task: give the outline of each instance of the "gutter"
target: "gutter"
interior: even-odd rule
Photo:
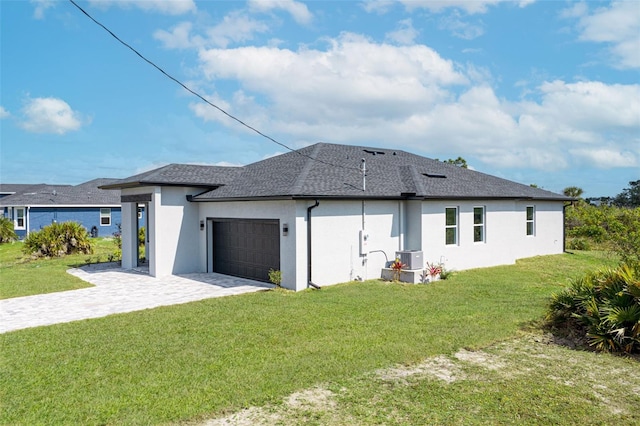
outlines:
[[[307,267],[307,287],[312,287],[319,290],[322,288],[312,282],[312,237],[311,210],[319,206],[319,201],[315,199],[315,204],[308,207],[307,210]]]

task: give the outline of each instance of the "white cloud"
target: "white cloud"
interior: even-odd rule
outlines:
[[[468,14],[479,14],[486,13],[489,7],[504,2],[512,2],[512,0],[397,0],[397,3],[401,3],[409,12],[418,9],[425,9],[435,13],[440,13],[448,9],[455,9],[463,11]],[[365,1],[363,5],[366,12],[375,12],[381,14],[386,13],[396,1],[382,0]],[[518,2],[518,7],[525,7],[534,2],[536,0],[522,0]]]
[[[249,0],[248,4],[251,11],[268,12],[278,9],[283,10],[289,13],[298,24],[308,24],[313,20],[313,16],[304,3],[292,0]]]
[[[78,130],[83,124],[80,114],[72,110],[70,106],[63,100],[49,97],[50,98],[37,98],[29,99],[23,109],[24,119],[20,124],[21,127],[30,132],[39,133],[55,133],[61,135],[70,131]]]
[[[605,7],[596,8],[591,14],[586,4],[581,3],[565,10],[561,13],[561,17],[578,19],[577,27],[580,33],[579,38],[582,41],[601,43],[606,43],[615,68],[632,69],[640,68],[640,4],[636,1],[617,1]]]
[[[55,6],[55,0],[30,0],[31,3],[35,5],[33,17],[36,19],[44,19],[46,10]]]
[[[396,2],[395,0],[365,0],[362,4],[363,8],[366,12],[370,13],[374,12],[380,14],[384,14],[388,12]]]
[[[184,49],[201,46],[204,42],[201,37],[192,38],[190,34],[192,29],[192,22],[182,22],[172,27],[171,31],[161,30],[156,30],[153,35],[154,38],[162,42],[165,48],[172,49]]]
[[[11,116],[10,112],[5,109],[4,107],[0,106],[0,119],[4,119],[9,117]]]
[[[489,165],[504,167],[530,167],[549,170],[591,163],[599,156],[588,154],[604,148],[619,155],[608,154],[610,166],[630,164],[640,158],[640,85],[613,85],[595,81],[569,82],[549,81],[530,89],[537,100],[511,101],[499,98],[491,86],[492,79],[489,73],[472,65],[456,65],[425,45],[400,46],[376,43],[359,35],[346,33],[335,39],[329,39],[326,50],[301,48],[295,51],[276,47],[240,47],[233,49],[202,49],[199,55],[202,73],[211,81],[234,80],[241,87],[232,94],[217,93],[212,99],[226,110],[271,135],[284,135],[295,144],[318,141],[406,147],[435,157],[456,154],[474,156]],[[241,128],[214,109],[195,102],[190,107],[199,118],[220,122],[235,129]]]
[[[463,21],[460,16],[460,12],[454,11],[451,15],[441,18],[439,22],[439,27],[449,31],[456,37],[467,40],[472,40],[484,34],[483,26]]]
[[[194,25],[190,22],[182,22],[171,28],[171,31],[161,30],[155,31],[153,35],[157,40],[161,41],[165,48],[174,49],[200,48],[212,46],[226,48],[231,44],[244,42],[252,40],[256,33],[264,33],[269,31],[269,27],[264,23],[253,19],[241,11],[233,11],[224,17],[220,23],[205,30],[206,36],[196,35],[192,35]]]
[[[409,45],[414,43],[415,39],[419,34],[420,32],[413,27],[411,19],[406,19],[399,22],[399,27],[397,30],[387,33],[385,37],[386,39],[402,45]]]
[[[192,0],[89,0],[91,5],[99,8],[106,9],[114,5],[116,5],[122,8],[136,7],[147,12],[156,12],[169,15],[178,15],[196,11],[196,3]]]
[[[223,21],[215,26],[210,28],[206,31],[209,40],[213,46],[226,47],[233,42],[244,42],[252,39],[255,33],[263,33],[269,30],[268,26],[264,23],[253,19],[239,11],[235,11],[224,17]]]
[[[570,150],[571,154],[584,158],[588,162],[598,168],[605,169],[609,169],[619,167],[636,167],[640,165],[639,156],[630,151],[622,151],[618,148],[614,147],[609,147],[605,148],[587,149],[583,148]]]

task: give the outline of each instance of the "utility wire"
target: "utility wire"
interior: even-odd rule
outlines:
[[[73,0],[68,0],[73,5],[92,21],[103,29],[120,43],[136,54],[136,55],[187,91],[217,110],[238,123],[270,141],[290,151],[315,161],[328,165],[341,168],[359,170],[357,167],[349,167],[326,162],[322,160],[314,158],[290,147],[246,123],[208,100],[197,92],[193,90],[152,61],[146,57],[133,47],[124,41],[103,24],[97,20],[80,6]]]

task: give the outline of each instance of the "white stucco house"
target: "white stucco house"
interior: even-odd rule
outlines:
[[[398,150],[319,143],[311,146],[241,167],[204,166],[173,164],[111,183],[101,188],[121,190],[122,214],[122,266],[134,269],[137,265],[137,205],[145,204],[148,222],[146,255],[150,274],[154,276],[196,272],[214,272],[267,281],[269,268],[282,270],[282,286],[296,290],[360,279],[379,278],[387,260],[393,260],[398,250],[422,250],[425,262],[443,262],[446,268],[458,270],[514,263],[519,258],[562,253],[564,248],[564,202],[570,200],[565,196]]]

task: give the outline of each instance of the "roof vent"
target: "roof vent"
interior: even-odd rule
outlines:
[[[383,155],[386,153],[382,151],[373,150],[365,149],[363,151],[369,154],[376,155]]]
[[[446,178],[446,176],[442,174],[430,173],[423,173],[424,176],[431,178]]]

